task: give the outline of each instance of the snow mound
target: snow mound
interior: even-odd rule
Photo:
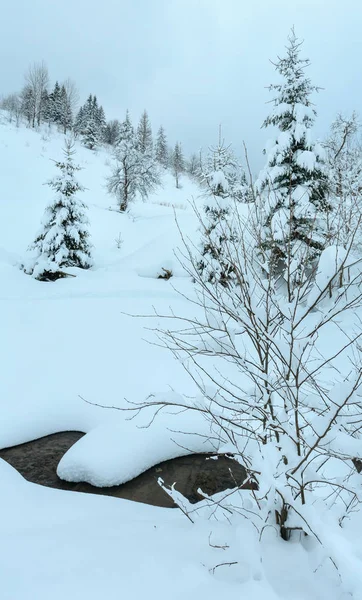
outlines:
[[[126,257],[125,262],[129,268],[132,268],[140,277],[151,278],[157,278],[164,275],[166,270],[171,271],[174,276],[181,277],[189,276],[177,258],[177,250],[175,246],[175,231],[170,234],[158,237],[130,256]]]
[[[185,251],[180,233],[182,229],[182,234],[187,243],[194,239],[197,234],[197,220],[193,212],[187,212],[176,219],[172,211],[167,214],[168,209],[164,210],[159,215],[156,206],[149,206],[142,212],[148,216],[144,220],[143,231],[145,240],[151,233],[152,237],[148,241],[131,253],[126,255],[121,263],[124,268],[134,270],[140,277],[151,278],[157,278],[165,274],[164,269],[170,270],[175,277],[188,277],[188,274],[182,264],[183,259],[182,255]]]
[[[127,413],[120,413],[113,418],[112,422],[103,424],[92,430],[77,442],[68,450],[59,463],[57,473],[61,479],[72,482],[87,482],[97,487],[105,487],[119,485],[132,479],[150,468],[163,461],[193,453],[211,452],[216,450],[214,442],[209,440],[210,431],[208,423],[201,415],[190,412],[180,413],[179,408],[160,415],[148,426],[153,416],[149,413],[149,422],[143,419],[142,423],[138,420],[127,418]],[[172,430],[173,423],[177,431]],[[197,431],[197,435],[191,433]]]

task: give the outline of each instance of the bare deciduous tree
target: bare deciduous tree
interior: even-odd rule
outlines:
[[[79,94],[78,89],[75,82],[72,79],[68,78],[63,82],[63,84],[66,94],[67,101],[69,105],[72,116],[73,114],[74,116],[78,108],[79,102]]]
[[[219,447],[232,452],[245,467],[250,481],[259,488],[244,494],[236,510],[252,521],[261,536],[266,526],[276,527],[285,541],[297,530],[313,535],[323,544],[323,534],[317,526],[320,511],[335,510],[336,521],[340,523],[360,502],[360,485],[354,478],[355,470],[354,459],[360,456],[360,433],[362,426],[362,405],[361,324],[358,314],[362,304],[361,262],[352,256],[353,235],[347,249],[332,247],[322,252],[318,274],[307,276],[290,301],[286,290],[265,269],[258,250],[258,225],[251,225],[256,215],[250,207],[247,216],[235,211],[234,227],[239,226],[236,245],[226,233],[228,259],[233,263],[236,284],[226,288],[219,283],[209,284],[198,274],[196,250],[185,240],[184,266],[196,282],[197,298],[191,298],[197,317],[187,317],[157,314],[157,318],[174,318],[179,326],[156,330],[160,344],[171,351],[180,360],[200,391],[199,398],[167,401],[164,396],[149,398],[145,403],[128,408],[134,412],[153,405],[156,412],[175,404],[184,409],[201,413],[209,420],[212,435],[219,440]],[[354,326],[347,330],[341,327],[341,316],[354,315]]]
[[[361,191],[362,187],[362,146],[359,138],[360,128],[357,115],[354,111],[351,116],[345,117],[339,113],[332,124],[330,134],[325,143],[331,188],[331,203],[333,207],[333,211],[329,218],[329,234],[334,243],[347,247],[351,234],[360,218],[362,213]],[[361,247],[361,231],[355,238],[355,246]]]
[[[21,114],[21,100],[18,93],[12,93],[5,97],[1,100],[0,107],[4,110],[8,111],[10,123],[14,119],[17,127],[19,126]]]
[[[31,123],[32,127],[40,124],[43,110],[44,98],[48,87],[49,81],[48,69],[44,61],[40,63],[32,63],[29,67],[25,75],[26,87],[29,93],[31,93],[33,99],[32,106]]]

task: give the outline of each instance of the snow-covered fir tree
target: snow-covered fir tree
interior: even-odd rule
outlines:
[[[317,114],[311,102],[311,94],[319,89],[305,75],[305,68],[309,66],[310,61],[299,57],[302,42],[298,40],[292,28],[285,58],[278,58],[275,68],[282,81],[269,87],[274,94],[272,112],[263,123],[263,127],[276,126],[280,132],[266,147],[267,163],[256,183],[256,190],[259,195],[258,205],[265,227],[261,247],[272,271],[279,275],[286,268],[293,273],[293,277],[288,277],[288,281],[294,281],[296,286],[302,281],[304,273],[315,267],[317,260],[327,243],[327,230],[326,219],[331,208],[328,197],[328,180],[324,160],[325,154],[321,145],[312,141],[311,131]],[[290,252],[286,252],[286,247],[290,248]],[[287,254],[291,259],[286,261]]]
[[[160,183],[160,178],[157,164],[152,153],[140,150],[137,137],[132,126],[128,112],[125,121],[121,124],[119,137],[113,151],[113,155],[115,162],[111,174],[108,179],[108,191],[116,196],[119,207],[121,211],[127,210],[129,203],[134,200],[138,193],[143,200],[147,198],[149,193],[153,191]]]
[[[46,109],[46,116],[45,120],[49,123],[59,123],[61,116],[61,89],[57,80],[51,93],[49,94]]]
[[[143,153],[152,153],[153,149],[153,145],[152,130],[150,122],[147,111],[145,109],[141,116],[139,124],[137,128],[136,137],[136,141],[138,149]]]
[[[202,220],[203,227],[200,252],[202,257],[197,264],[197,269],[204,280],[210,283],[219,283],[225,287],[232,283],[234,271],[230,258],[233,248],[237,242],[237,235],[232,223],[235,212],[235,201],[239,199],[239,188],[236,183],[237,179],[234,173],[238,171],[238,164],[229,146],[225,146],[224,142],[221,138],[221,130],[220,128],[218,145],[210,149],[204,165],[201,180],[205,187],[204,198],[204,208],[205,214]]]
[[[106,127],[106,121],[104,109],[101,105],[96,112],[95,116],[95,120],[98,128],[98,136],[100,141],[103,142],[104,140],[105,133]]]
[[[72,126],[73,118],[71,102],[64,84],[61,87],[56,80],[53,91],[49,94],[44,102],[44,109],[43,120],[49,123],[49,126],[52,123],[59,125],[65,135]]]
[[[167,138],[163,126],[161,125],[158,131],[156,140],[156,144],[155,153],[157,162],[165,169],[169,166],[169,154],[168,149]]]
[[[209,190],[214,196],[217,192],[216,185],[220,185],[219,181],[220,179],[224,181],[221,194],[225,194],[229,197],[241,201],[246,201],[247,191],[248,187],[245,173],[235,156],[230,145],[226,146],[222,136],[221,125],[219,128],[219,136],[218,145],[211,147],[205,162],[201,166],[201,181]],[[195,154],[194,159],[195,167],[197,158]]]
[[[98,125],[94,119],[88,119],[83,129],[82,136],[82,142],[86,148],[91,150],[95,150],[99,145],[101,141],[100,131]]]
[[[66,89],[63,84],[60,91],[60,96],[59,101],[60,105],[59,123],[62,128],[64,135],[71,128],[73,119],[72,110],[70,102]]]
[[[84,110],[83,106],[81,106],[75,118],[73,128],[74,135],[77,136],[81,135],[84,125]]]
[[[34,94],[30,86],[26,85],[23,89],[20,96],[21,100],[21,113],[25,118],[29,127],[32,123],[35,112],[35,101]]]
[[[128,110],[127,109],[126,114],[124,121],[120,124],[118,139],[118,142],[124,141],[128,141],[130,143],[136,144],[135,137],[135,133],[134,128],[131,121],[130,115]]]
[[[40,122],[47,122],[47,114],[49,99],[49,95],[47,89],[42,89],[42,94],[40,106],[40,117],[39,115]]]
[[[181,143],[176,142],[174,149],[172,153],[171,160],[172,171],[175,178],[176,188],[180,188],[180,176],[185,170],[185,160],[183,155]]]
[[[87,99],[83,107],[83,122],[85,127],[86,125],[88,120],[91,119],[95,119],[95,110],[97,107],[97,101],[96,97],[91,94],[90,94]]]
[[[88,228],[89,224],[86,214],[87,207],[76,195],[84,189],[77,180],[75,174],[81,168],[73,162],[74,153],[74,143],[70,140],[66,140],[64,152],[65,160],[54,162],[60,173],[47,183],[54,192],[54,199],[45,211],[41,229],[30,248],[33,255],[24,267],[25,272],[38,279],[55,279],[63,267],[78,267],[86,270],[92,266],[91,247]]]
[[[84,144],[88,148],[93,149],[103,141],[106,124],[105,114],[103,107],[98,105],[97,97],[90,94],[85,104],[81,106],[76,117],[74,125],[74,132],[77,136],[81,136]]]

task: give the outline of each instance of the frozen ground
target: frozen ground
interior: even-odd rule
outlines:
[[[153,336],[143,328],[157,326],[157,319],[129,317],[152,314],[154,306],[160,312],[186,313],[192,309],[173,287],[192,294],[192,285],[175,258],[174,251],[181,243],[174,217],[174,208],[183,234],[194,239],[197,223],[186,202],[200,193],[196,185],[184,177],[179,191],[168,173],[164,178],[164,187],[146,203],[133,203],[129,216],[120,214],[103,187],[110,157],[104,149],[95,154],[77,145],[77,161],[85,168],[78,176],[87,189],[82,198],[88,203],[95,263],[91,271],[76,272],[76,277],[52,283],[39,283],[16,268],[37,231],[51,189],[42,184],[55,173],[51,159],[60,159],[63,140],[59,134],[12,127],[0,113],[0,365],[0,448],[13,445],[62,430],[90,431],[62,460],[58,469],[65,478],[82,478],[99,485],[118,483],[132,477],[153,464],[184,452],[174,429],[199,430],[207,425],[185,420],[176,427],[173,417],[164,415],[153,428],[137,428],[137,421],[126,421],[123,413],[105,410],[89,403],[123,406],[140,401],[152,393],[194,394],[194,385],[170,353],[146,342]],[[148,507],[117,499],[47,489],[27,482],[9,466],[0,460],[0,600],[63,600],[125,597],[131,599],[232,598],[307,600],[348,600],[330,563],[302,546],[267,537],[262,556],[254,546],[249,524],[231,527],[227,522],[197,520],[194,525],[178,511]],[[350,584],[355,599],[359,599],[361,556],[359,537],[360,519],[356,517],[340,543],[341,555],[349,556]],[[195,451],[206,450],[203,438],[188,438],[187,446]],[[176,276],[169,281],[157,279],[163,268],[171,269]],[[231,539],[230,549],[210,547],[210,543],[222,546]],[[212,571],[216,564],[234,562],[237,557],[238,565],[225,565]],[[117,249],[119,233],[124,243]]]

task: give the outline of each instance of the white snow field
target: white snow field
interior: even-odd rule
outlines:
[[[101,408],[95,404],[122,407],[144,400],[149,394],[196,394],[195,385],[171,354],[150,342],[153,333],[144,329],[156,327],[160,319],[149,317],[155,309],[161,313],[187,314],[194,309],[174,288],[192,295],[192,283],[173,253],[182,244],[174,213],[184,236],[196,240],[197,221],[187,201],[198,198],[198,186],[183,176],[181,190],[176,189],[171,174],[165,174],[162,188],[145,202],[132,203],[129,214],[119,214],[113,198],[106,194],[105,181],[111,158],[104,148],[95,153],[76,144],[76,160],[83,168],[77,178],[87,188],[82,197],[89,207],[91,240],[94,246],[94,265],[89,271],[69,270],[77,276],[50,283],[36,281],[18,268],[39,227],[51,190],[44,183],[55,173],[53,161],[62,158],[63,135],[45,128],[39,132],[9,124],[5,114],[0,113],[0,443],[1,449],[59,431],[78,430],[88,433],[60,460],[58,475],[72,481],[86,481],[101,486],[125,482],[158,462],[187,452],[181,432],[206,432],[207,424],[193,416],[163,414],[148,429],[149,414],[128,421],[128,413]],[[282,541],[271,531],[265,533],[263,546],[257,546],[250,522],[218,517],[190,521],[178,510],[162,509],[114,498],[55,490],[26,482],[13,468],[0,459],[0,600],[10,600],[175,599],[337,600],[362,599],[362,522],[357,513],[344,528],[344,536],[330,524],[326,513],[324,529],[339,552],[347,576],[342,583],[331,561],[307,539],[304,544]],[[187,451],[208,451],[216,448],[202,436],[187,436]],[[158,278],[163,269],[171,269],[175,277],[168,281]],[[119,249],[116,240],[120,234],[123,241]],[[200,511],[208,511],[206,499]]]

